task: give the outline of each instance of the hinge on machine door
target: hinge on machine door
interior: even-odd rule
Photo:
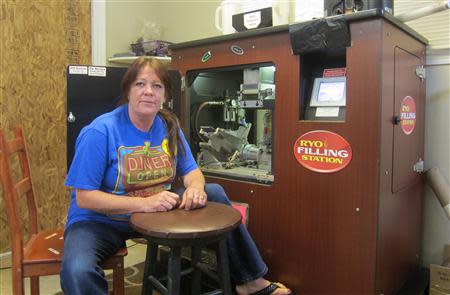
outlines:
[[[419,174],[423,173],[424,169],[424,162],[420,157],[419,160],[415,163],[413,167],[413,171],[419,173]]]
[[[415,72],[416,74],[422,81],[426,79],[426,70],[422,64],[421,66],[417,66]]]

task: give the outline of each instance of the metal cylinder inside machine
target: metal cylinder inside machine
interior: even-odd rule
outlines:
[[[253,161],[258,162],[259,160],[260,149],[257,146],[249,144],[247,145],[245,145],[242,150],[242,155],[243,159],[249,161]]]

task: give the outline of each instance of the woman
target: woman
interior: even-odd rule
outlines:
[[[179,126],[177,118],[171,113],[161,108],[170,89],[169,73],[161,63],[153,59],[139,58],[129,68],[122,81],[122,101],[125,103],[113,111],[99,117],[81,131],[77,139],[75,155],[66,179],[66,185],[74,188],[72,194],[65,232],[64,254],[61,273],[61,285],[65,294],[107,294],[107,284],[102,269],[97,265],[122,247],[127,239],[138,236],[129,226],[128,221],[130,214],[136,212],[147,212],[168,211],[178,206],[187,210],[204,206],[207,200],[230,204],[228,198],[220,186],[211,184],[205,185],[205,180],[193,157]],[[280,284],[274,284],[262,278],[268,270],[245,227],[241,226],[230,235],[227,242],[230,255],[230,265],[238,294],[290,294],[290,290]],[[176,174],[182,178],[185,189],[176,193],[169,191]]]

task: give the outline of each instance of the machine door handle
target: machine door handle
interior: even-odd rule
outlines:
[[[398,125],[401,121],[400,117],[396,115],[392,118],[394,119],[392,120],[394,125]]]

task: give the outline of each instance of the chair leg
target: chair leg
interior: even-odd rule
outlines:
[[[228,256],[227,250],[226,239],[223,239],[219,241],[217,258],[218,258],[218,269],[220,280],[221,287],[224,295],[232,295],[232,291],[230,277],[229,265]]]
[[[22,273],[23,269],[14,265],[14,261],[13,260],[12,275],[12,284],[13,294],[24,294],[24,278],[22,277]]]
[[[117,259],[119,260],[115,266],[113,270],[113,294],[116,295],[124,295],[125,293],[124,278],[124,259],[125,258],[121,257]]]
[[[192,295],[199,295],[201,291],[201,270],[198,266],[198,264],[201,260],[201,248],[199,247],[193,246],[191,249],[191,267],[193,268],[193,272],[191,284]]]
[[[32,276],[34,277],[30,277],[30,294],[33,295],[39,295],[39,277],[37,276]]]
[[[168,268],[168,278],[167,287],[168,295],[179,295],[180,293],[181,270],[181,246],[172,246],[169,257]]]

